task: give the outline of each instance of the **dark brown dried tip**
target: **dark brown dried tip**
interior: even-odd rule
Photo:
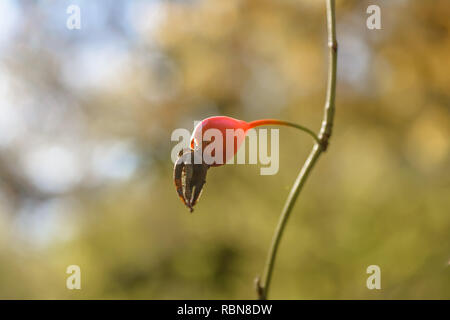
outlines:
[[[206,181],[206,176],[209,165],[202,162],[201,164],[195,164],[193,159],[197,156],[202,160],[200,152],[189,149],[184,149],[180,152],[174,167],[174,181],[177,192],[183,203],[193,212],[193,208],[197,202],[201,194],[203,186]]]

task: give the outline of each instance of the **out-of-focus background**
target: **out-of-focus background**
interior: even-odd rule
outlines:
[[[171,134],[175,128],[193,129],[193,121],[214,115],[226,115],[245,120],[276,118],[291,120],[318,130],[325,96],[327,65],[325,3],[317,0],[63,1],[0,1],[0,298],[27,298],[248,299],[254,298],[253,278],[261,272],[278,217],[289,190],[312,145],[310,137],[288,128],[280,130],[280,171],[274,176],[260,176],[259,165],[230,165],[210,170],[202,198],[191,215],[176,195],[172,179]],[[450,298],[450,111],[450,2],[446,0],[346,1],[337,1],[337,27],[339,46],[336,126],[329,150],[320,160],[293,211],[279,250],[270,297],[290,299],[371,299]],[[66,289],[66,268],[70,265],[80,265],[82,290]],[[371,4],[380,5],[382,30],[367,30],[367,8]],[[81,8],[81,30],[68,30],[66,8],[73,3]],[[380,265],[382,290],[367,290],[367,266]]]

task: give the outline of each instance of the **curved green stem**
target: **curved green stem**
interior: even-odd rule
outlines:
[[[326,100],[324,111],[324,117],[319,136],[319,141],[314,145],[310,154],[304,164],[290,192],[282,212],[274,235],[266,262],[262,279],[256,278],[256,288],[259,299],[267,299],[276,256],[281,238],[291,212],[300,193],[311,171],[322,153],[327,149],[328,143],[332,133],[333,122],[335,110],[336,80],[337,58],[337,45],[335,25],[335,0],[327,0],[327,26],[329,54],[329,65]]]
[[[263,120],[258,120],[250,122],[249,124],[250,128],[267,125],[281,125],[295,128],[303,131],[310,135],[317,143],[320,143],[320,140],[318,136],[313,131],[306,127],[299,125],[298,124],[286,121],[274,119],[261,119]]]

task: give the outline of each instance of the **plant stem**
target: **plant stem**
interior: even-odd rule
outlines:
[[[320,143],[320,138],[313,131],[306,127],[299,125],[298,124],[286,121],[274,119],[264,119],[260,120],[256,120],[249,123],[250,128],[254,128],[259,126],[272,125],[279,125],[291,127],[301,130],[307,133],[318,143]]]
[[[274,235],[266,262],[262,280],[259,278],[256,279],[256,286],[258,298],[263,300],[267,299],[268,295],[276,256],[282,235],[291,212],[300,193],[310,173],[314,167],[321,154],[327,149],[332,132],[335,109],[337,59],[337,46],[335,16],[335,0],[326,0],[327,16],[328,48],[329,46],[329,63],[327,89],[323,120],[319,135],[320,142],[315,143],[312,150],[304,164],[290,192],[282,212]]]

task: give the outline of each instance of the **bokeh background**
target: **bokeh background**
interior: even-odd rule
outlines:
[[[248,120],[270,117],[291,120],[318,130],[321,122],[327,71],[327,55],[324,1],[313,0],[67,1],[0,1],[0,298],[113,299],[255,299],[253,278],[261,272],[278,217],[289,190],[313,143],[308,136],[288,128],[280,129],[280,171],[274,176],[260,176],[259,165],[226,166],[210,170],[204,193],[193,214],[189,214],[176,195],[172,179],[171,134],[175,128],[193,129],[193,122],[216,114]],[[450,144],[450,0],[424,1],[420,0],[350,1],[337,1],[337,30],[339,46],[336,126],[329,150],[319,161],[293,211],[279,250],[270,297],[281,299],[383,299],[450,298]],[[66,266],[74,264],[81,266],[82,290],[66,290]],[[366,29],[366,7],[377,3],[381,8],[382,30]],[[81,7],[81,30],[66,29],[67,7],[74,3]],[[366,289],[367,266],[380,265],[382,290]]]

